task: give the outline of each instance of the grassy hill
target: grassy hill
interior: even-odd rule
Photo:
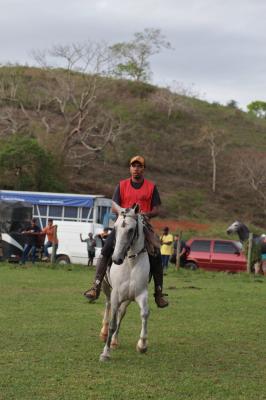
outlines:
[[[260,160],[263,170],[266,151],[266,120],[259,119],[236,108],[222,106],[168,91],[148,84],[102,77],[89,77],[67,71],[14,66],[0,68],[0,137],[2,144],[15,134],[23,135],[36,138],[44,149],[51,152],[59,160],[61,177],[65,184],[65,191],[81,193],[100,193],[111,197],[116,182],[128,175],[128,161],[132,155],[142,154],[147,160],[146,177],[155,181],[159,188],[163,203],[163,218],[192,220],[215,224],[219,221],[231,222],[237,218],[247,223],[253,223],[264,229],[265,207],[264,190],[256,191],[245,172],[245,164],[254,166],[253,160]],[[85,88],[92,98],[86,119],[88,127],[89,143],[95,150],[85,152],[79,141],[82,129],[76,134],[75,115],[80,117],[80,101]],[[98,140],[105,124],[119,124],[120,129],[105,145],[103,151],[96,151]],[[213,167],[211,155],[211,140],[213,140],[217,170],[216,191],[212,191],[212,177]],[[0,178],[0,184],[2,188],[14,189],[15,185],[11,178],[7,183]],[[72,132],[71,140],[63,147],[70,132]]]

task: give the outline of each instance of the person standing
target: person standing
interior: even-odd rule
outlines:
[[[41,231],[39,227],[36,223],[36,219],[32,219],[29,227],[25,229],[25,230],[21,232],[25,237],[25,244],[20,262],[23,265],[28,260],[28,256],[31,251],[31,257],[32,263],[35,263],[36,254],[36,250],[38,242],[38,237]]]
[[[88,238],[84,239],[82,238],[82,234],[80,234],[80,238],[81,242],[83,242],[87,243],[88,261],[88,266],[93,266],[93,260],[95,256],[95,252],[96,242],[94,238],[93,240],[93,235],[94,234],[90,233],[88,234]]]
[[[163,233],[160,238],[161,246],[161,252],[162,264],[165,275],[166,274],[168,267],[170,256],[172,255],[173,249],[173,239],[174,241],[173,235],[169,233],[169,228],[167,227],[165,227],[163,231]]]
[[[58,247],[58,240],[56,232],[57,225],[53,225],[53,219],[49,218],[48,221],[48,225],[40,232],[43,234],[47,235],[47,239],[48,239],[44,246],[44,256],[42,259],[43,261],[47,261],[49,258],[48,248],[54,246],[55,248],[55,255]]]
[[[174,243],[173,246],[174,250],[173,259],[171,260],[175,265],[176,263],[177,250],[179,249],[179,261],[180,267],[184,267],[188,256],[190,251],[190,247],[188,246],[184,240],[180,240],[179,235],[176,235],[174,239]]]
[[[142,156],[135,156],[130,161],[130,173],[131,177],[121,181],[119,183],[116,187],[113,196],[113,201],[123,208],[130,208],[134,204],[138,204],[140,207],[141,213],[145,219],[149,219],[158,215],[161,202],[158,190],[154,183],[144,178],[145,161]],[[84,292],[84,295],[90,300],[95,300],[100,296],[101,284],[107,269],[108,264],[114,249],[115,231],[113,230],[108,236],[106,240],[99,259],[96,266],[96,270],[95,279],[92,288]],[[157,306],[161,308],[168,306],[168,301],[166,300],[162,291],[163,283],[163,270],[161,260],[160,248],[153,255],[149,254],[150,266],[154,281],[154,296]],[[115,208],[113,208],[113,212],[115,212]]]

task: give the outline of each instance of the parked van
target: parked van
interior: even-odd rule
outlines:
[[[69,263],[82,264],[87,265],[88,261],[87,245],[86,242],[81,242],[80,238],[80,234],[82,234],[83,239],[87,238],[89,233],[91,232],[96,241],[96,251],[94,261],[94,265],[96,264],[97,260],[100,255],[102,246],[102,241],[98,236],[103,230],[103,225],[99,224],[87,223],[82,222],[62,221],[53,221],[57,226],[57,234],[59,242],[56,258],[56,263],[63,263],[67,264]]]

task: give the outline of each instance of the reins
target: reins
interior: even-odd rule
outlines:
[[[130,245],[129,243],[128,252],[135,239],[139,237],[139,221],[138,217],[130,216],[132,215],[127,215],[126,213],[122,213],[123,218],[122,227],[125,227],[126,225],[125,219],[126,217],[135,219],[136,221],[136,225],[133,237],[132,238]],[[146,252],[145,244],[144,246],[141,250],[136,253],[131,255],[127,255],[128,258],[130,259],[138,257],[141,254]]]
[[[142,247],[144,248],[137,253],[132,255],[126,256],[129,258],[135,258],[142,253],[145,253],[147,251],[145,247]]]

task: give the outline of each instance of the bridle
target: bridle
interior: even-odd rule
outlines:
[[[128,214],[127,211],[127,210],[121,212],[121,217],[122,215],[123,219],[121,227],[124,228],[126,227],[126,218],[131,218],[135,220],[136,221],[136,225],[131,239],[127,249],[126,257],[127,257],[130,259],[135,258],[142,253],[146,252],[145,244],[144,246],[141,250],[134,254],[128,255],[129,250],[133,243],[135,239],[138,239],[139,235],[139,220],[138,215],[133,216]]]

